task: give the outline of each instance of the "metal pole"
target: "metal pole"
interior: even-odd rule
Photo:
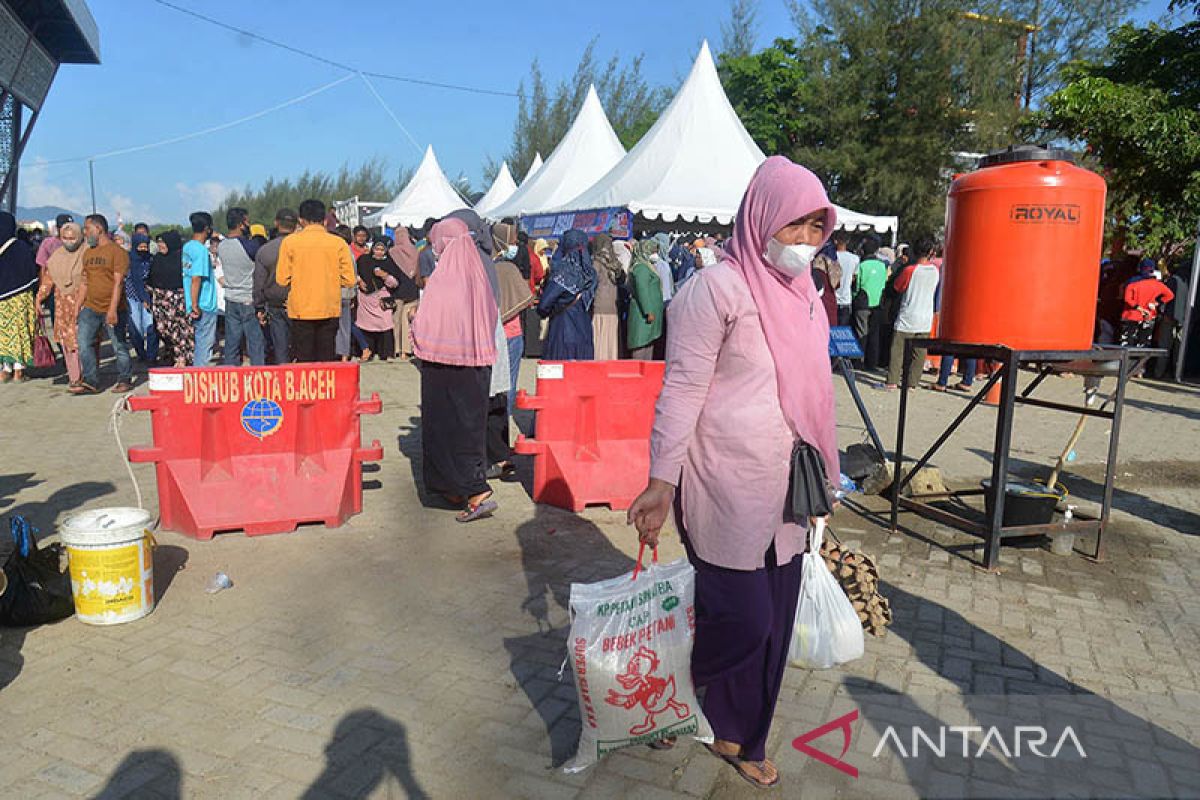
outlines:
[[[97,213],[94,176],[94,161],[90,158],[88,162],[89,170],[89,175],[91,194],[91,213],[93,214]]]
[[[987,523],[987,535],[985,540],[984,567],[990,571],[995,569],[999,559],[1003,533],[1003,517],[1006,498],[1008,465],[1018,374],[1018,364],[1015,351],[1008,350],[1002,367],[1001,396],[996,427],[992,481],[993,504],[991,517]]]
[[[1182,324],[1180,346],[1175,367],[1175,381],[1182,384],[1192,324],[1193,310],[1197,295],[1197,276],[1200,272],[1200,222],[1197,224],[1197,236],[1189,282],[1189,294]]]
[[[1026,74],[1025,108],[1030,109],[1034,83],[1034,73],[1037,42],[1037,34],[1040,24],[1041,0],[1036,0],[1033,21],[1032,20],[1033,29],[1029,34],[1029,50]]]
[[[1100,525],[1097,535],[1096,549],[1094,558],[1098,561],[1104,558],[1103,535],[1108,525],[1111,512],[1115,481],[1115,476],[1118,460],[1120,428],[1122,423],[1127,384],[1131,373],[1130,364],[1130,353],[1128,348],[1122,348],[1116,389],[1114,395],[1114,406],[1108,453],[1107,452],[1105,481],[1102,499]]]
[[[886,458],[886,453],[869,413],[862,399],[857,387],[852,367],[846,358],[837,358],[839,368],[844,377],[850,392],[873,444],[880,458]]]
[[[895,533],[898,529],[898,522],[900,491],[903,471],[903,458],[909,386],[908,375],[908,363],[913,355],[913,339],[905,339],[903,353],[899,408],[897,426],[896,448],[894,456],[893,479],[891,487],[891,498],[890,533]]]

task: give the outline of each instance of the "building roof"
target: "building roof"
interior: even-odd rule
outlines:
[[[91,64],[100,64],[100,44],[98,27],[86,3],[82,0],[4,0],[0,4],[11,10],[52,57],[60,63]]]

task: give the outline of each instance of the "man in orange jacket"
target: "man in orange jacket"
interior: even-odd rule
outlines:
[[[287,304],[291,327],[292,350],[298,362],[336,361],[336,340],[341,310],[341,287],[353,287],[357,281],[350,249],[343,239],[324,230],[325,206],[320,200],[310,199],[302,202],[299,208],[301,231],[284,239],[280,246],[276,274],[277,284],[290,287]]]

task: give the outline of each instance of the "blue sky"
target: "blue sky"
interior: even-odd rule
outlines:
[[[360,69],[514,92],[536,55],[549,81],[570,76],[589,37],[598,36],[598,56],[645,53],[645,75],[656,84],[676,86],[687,71],[703,38],[717,45],[730,0],[666,0],[641,4],[630,17],[610,6],[552,0],[527,0],[499,5],[481,0],[446,0],[436,5],[370,0],[348,3],[307,0],[172,0],[176,4]],[[101,66],[64,65],[60,70],[22,159],[20,205],[61,205],[79,211],[90,211],[87,163],[38,165],[42,162],[96,154],[179,136],[250,115],[344,77],[346,72],[221,29],[146,0],[90,0],[89,5],[101,31]],[[125,220],[182,221],[190,211],[215,206],[228,189],[317,169],[330,170],[381,155],[394,167],[417,164],[420,154],[357,77],[297,104],[236,127],[178,144],[95,162],[97,205],[113,219],[119,211]],[[373,78],[379,93],[419,144],[432,143],[448,176],[464,173],[478,186],[486,156],[501,157],[508,149],[516,108],[516,98],[476,95]],[[760,0],[759,43],[793,31],[783,0]],[[1148,20],[1163,14],[1169,0],[1149,0],[1137,16]]]

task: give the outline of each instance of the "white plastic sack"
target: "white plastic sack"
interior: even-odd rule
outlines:
[[[848,598],[828,569],[820,553],[826,521],[821,517],[810,529],[807,553],[803,553],[801,590],[788,657],[793,665],[814,669],[825,669],[860,658],[864,653],[864,637],[862,625]]]
[[[653,565],[603,582],[591,584],[572,584],[570,606],[573,618],[568,645],[577,688],[582,727],[577,755],[564,769],[576,773],[597,762],[604,753],[669,737],[690,735],[710,744],[714,736],[696,698],[691,675],[691,660],[694,631],[694,570],[684,559],[665,565]]]

